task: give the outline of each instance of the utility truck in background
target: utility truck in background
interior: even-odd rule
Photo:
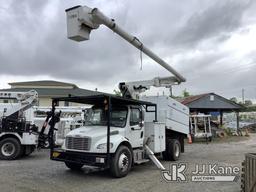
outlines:
[[[27,92],[0,92],[0,99],[11,101],[7,103],[0,103],[0,160],[14,160],[20,157],[31,154],[36,148],[48,148],[49,146],[48,136],[49,130],[49,125],[51,122],[51,107],[42,107],[36,106],[38,99],[37,91],[31,90]],[[70,131],[85,124],[84,122],[86,107],[78,106],[74,106],[72,107],[56,107],[55,113],[58,118],[55,122],[56,128],[54,138],[54,145],[59,146],[63,144],[65,135]]]
[[[56,125],[55,139],[55,145],[62,145],[64,140],[65,135],[70,131],[74,129],[83,125],[84,125],[84,121],[86,113],[88,107],[82,106],[58,106],[55,111],[58,115],[60,113],[59,121]],[[25,113],[26,119],[36,126],[38,127],[38,132],[46,138],[44,142],[41,143],[45,146],[41,146],[44,148],[48,148],[49,147],[49,143],[47,138],[48,136],[49,128],[49,124],[45,125],[45,121],[48,115],[50,115],[51,107],[41,106],[34,106],[29,109],[25,111]]]
[[[88,40],[91,30],[97,29],[101,23],[115,32],[138,49],[150,57],[174,75],[166,78],[155,78],[152,80],[123,83],[119,83],[119,88],[122,94],[122,97],[106,94],[101,94],[89,96],[74,96],[57,98],[53,98],[52,103],[52,113],[49,138],[51,151],[50,154],[52,160],[61,161],[65,163],[68,168],[75,170],[81,169],[85,165],[89,165],[107,169],[110,169],[111,174],[115,177],[123,177],[127,175],[130,170],[132,165],[139,164],[152,160],[159,169],[163,170],[165,169],[158,159],[156,158],[155,154],[162,154],[164,159],[169,160],[177,160],[182,152],[184,152],[184,140],[189,132],[189,111],[187,107],[171,98],[166,96],[144,97],[140,97],[140,94],[147,90],[152,86],[157,87],[168,87],[185,81],[185,78],[178,73],[164,61],[145,46],[135,37],[130,35],[117,25],[114,20],[107,17],[97,9],[92,9],[85,6],[77,6],[66,10],[67,16],[67,20],[68,38],[77,41]],[[84,126],[71,131],[66,135],[64,143],[61,147],[55,147],[53,142],[55,126],[55,106],[59,101],[64,101],[91,105]]]
[[[28,155],[32,153],[36,147],[38,143],[37,127],[26,119],[24,112],[25,111],[30,108],[37,103],[38,95],[36,91],[32,90],[27,92],[0,92],[0,99],[12,99],[16,100],[16,103],[1,103],[0,106],[0,159],[5,160],[13,160],[25,155]]]

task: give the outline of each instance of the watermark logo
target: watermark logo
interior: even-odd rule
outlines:
[[[187,180],[186,174],[185,173],[187,169],[187,164],[185,163],[180,163],[178,164],[170,164],[169,170],[166,170],[162,171],[162,176],[165,181],[170,182],[186,182]]]
[[[162,178],[167,182],[186,182],[190,181],[195,182],[234,182],[238,181],[240,172],[240,168],[236,166],[220,166],[217,164],[196,164],[192,169],[190,173],[188,173],[188,164],[186,163],[179,163],[177,164],[170,164],[169,170],[166,170],[162,171]]]

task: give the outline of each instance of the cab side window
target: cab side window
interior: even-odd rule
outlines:
[[[141,112],[139,108],[131,108],[130,120],[130,124],[131,126],[138,125],[139,125],[142,120],[141,119]]]

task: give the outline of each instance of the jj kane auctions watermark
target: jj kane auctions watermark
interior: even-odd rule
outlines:
[[[190,181],[195,182],[235,182],[239,179],[240,169],[238,166],[226,166],[215,164],[195,164],[191,171],[188,172],[189,168],[187,163],[179,163],[177,164],[170,164],[169,170],[166,170],[162,171],[162,178],[167,182],[186,182]]]

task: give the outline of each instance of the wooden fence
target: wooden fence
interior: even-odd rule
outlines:
[[[245,155],[245,160],[242,164],[241,185],[241,191],[244,192],[256,192],[256,153],[250,153]]]

